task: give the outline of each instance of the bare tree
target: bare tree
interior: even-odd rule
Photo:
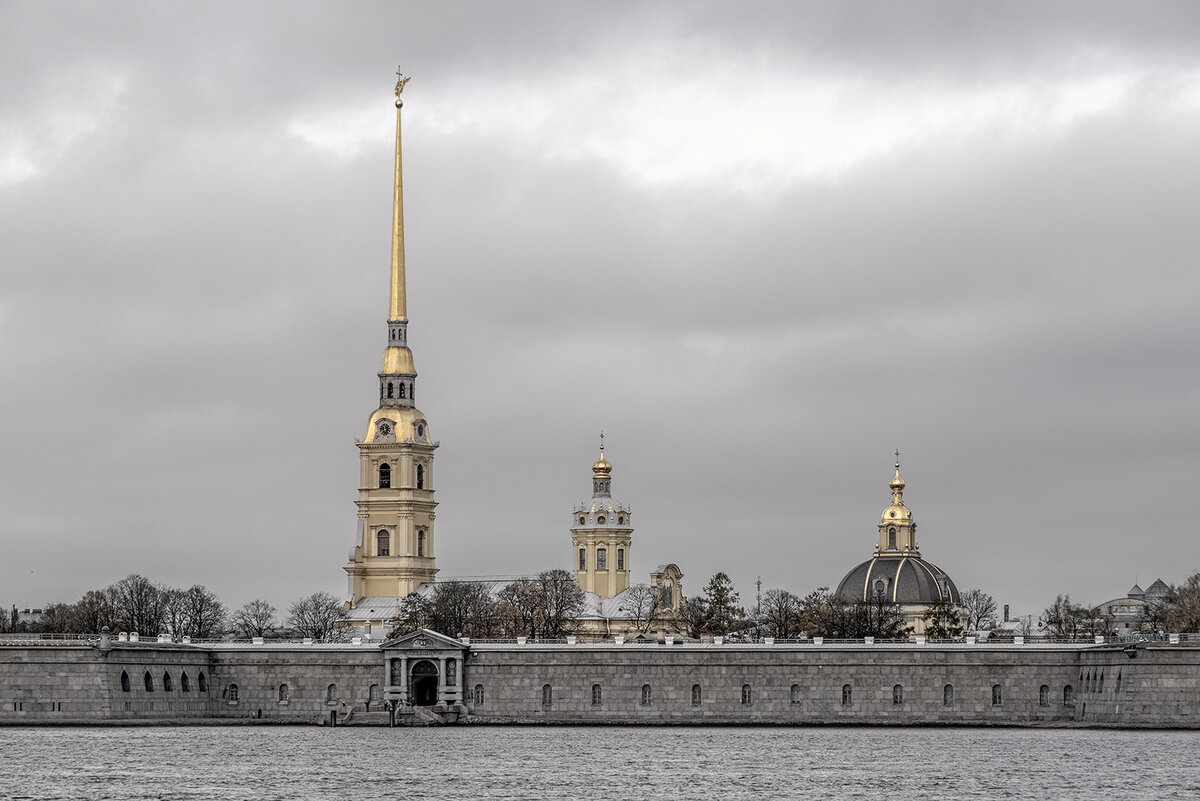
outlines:
[[[571,573],[563,569],[553,569],[539,574],[537,578],[543,607],[542,634],[548,638],[557,638],[576,631],[578,618],[584,607],[584,595]]]
[[[131,574],[109,587],[106,592],[110,600],[116,625],[124,630],[146,634],[157,634],[163,631],[164,623],[164,612],[160,589],[140,574]]]
[[[184,592],[184,601],[187,620],[187,636],[195,638],[212,638],[221,636],[226,632],[228,625],[228,610],[214,593],[202,585],[194,585]]]
[[[967,632],[983,630],[989,630],[994,626],[997,604],[993,597],[984,591],[977,589],[969,589],[961,594],[961,604],[963,611],[963,624]]]
[[[677,620],[679,625],[689,637],[698,638],[704,633],[704,628],[707,618],[704,599],[700,596],[681,599]]]
[[[298,631],[303,637],[309,637],[318,642],[329,642],[339,640],[344,632],[344,626],[341,621],[342,617],[342,603],[328,592],[317,592],[298,600],[289,607],[287,624]]]
[[[163,611],[163,617],[166,628],[169,633],[176,637],[188,636],[189,621],[186,602],[186,591],[181,589],[163,586],[159,588]]]
[[[760,608],[761,623],[767,636],[784,639],[795,637],[801,629],[801,602],[797,597],[788,591],[780,589],[769,589],[763,597]]]
[[[451,580],[434,584],[429,595],[413,594],[406,597],[401,603],[399,625],[392,631],[394,635],[421,628],[426,628],[452,636],[489,637],[494,635],[499,628],[500,605],[492,596],[487,584],[478,582]]]
[[[1052,636],[1068,638],[1074,638],[1090,631],[1090,622],[1093,617],[1089,609],[1071,601],[1069,594],[1059,594],[1056,598],[1055,602],[1045,609],[1041,617],[1041,622]]]
[[[76,624],[78,633],[99,633],[103,628],[108,627],[110,631],[116,628],[111,600],[108,594],[102,590],[90,590],[84,594],[75,605],[76,611]]]
[[[267,601],[261,599],[257,599],[247,603],[232,614],[232,626],[234,631],[244,638],[264,637],[274,628],[276,608]]]
[[[509,627],[529,637],[558,638],[575,631],[584,603],[584,595],[569,572],[560,568],[543,572],[534,578],[524,578],[513,581],[500,592],[501,612]]]
[[[646,633],[661,616],[660,592],[646,583],[630,585],[623,595],[621,609],[625,614],[634,630],[640,633]]]

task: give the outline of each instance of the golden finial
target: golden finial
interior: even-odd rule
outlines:
[[[397,99],[397,105],[401,104],[400,97],[405,86],[411,79],[411,77],[404,77],[398,67],[397,73],[398,81],[395,88],[395,96]]]

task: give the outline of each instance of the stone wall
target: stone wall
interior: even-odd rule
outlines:
[[[564,722],[978,724],[1002,724],[1070,721],[1075,707],[1063,703],[1064,686],[1074,683],[1079,661],[1079,650],[914,646],[831,646],[577,645],[552,647],[473,647],[465,673],[466,702],[473,718],[480,721],[517,720]]]
[[[473,722],[644,723],[1063,725],[1200,727],[1200,648],[1172,646],[854,645],[610,644],[564,645],[471,644],[463,669],[464,702]],[[387,689],[384,653],[375,645],[113,643],[108,647],[84,644],[26,645],[0,644],[0,724],[211,719],[317,723],[335,714],[340,722],[387,722],[381,703]]]
[[[1077,720],[1086,725],[1178,727],[1200,727],[1200,648],[1164,645],[1131,646],[1125,647],[1102,647],[1082,652],[1075,679],[1077,690]]]

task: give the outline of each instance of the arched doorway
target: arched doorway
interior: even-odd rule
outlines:
[[[412,700],[413,706],[434,706],[438,701],[438,681],[439,675],[437,665],[429,660],[419,660],[412,666],[411,673]]]

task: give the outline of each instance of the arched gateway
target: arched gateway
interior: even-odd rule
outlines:
[[[411,674],[412,702],[413,706],[435,706],[438,702],[438,685],[439,673],[437,665],[428,660],[421,660],[413,664]]]
[[[418,630],[391,640],[381,646],[384,659],[384,702],[400,716],[413,714],[416,707],[429,707],[439,714],[455,711],[462,703],[463,696],[462,687],[467,646],[460,641],[428,630]]]

